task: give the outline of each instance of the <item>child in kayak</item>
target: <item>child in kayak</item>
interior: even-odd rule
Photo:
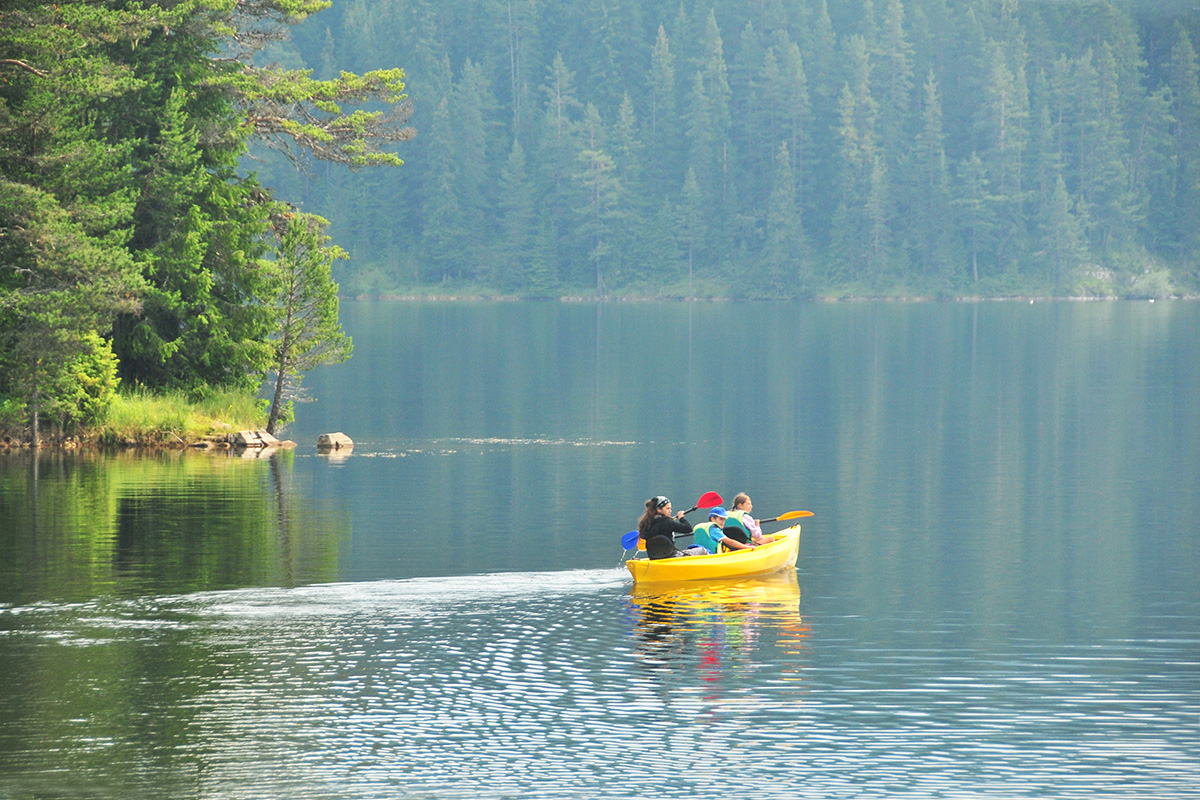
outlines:
[[[764,544],[775,541],[773,536],[764,536],[758,523],[749,513],[753,507],[751,498],[746,493],[740,493],[735,496],[724,530],[727,536],[743,543]]]
[[[722,552],[722,544],[727,550],[746,549],[753,549],[754,545],[740,542],[725,535],[723,530],[728,514],[722,506],[716,506],[709,511],[709,522],[694,526],[694,543],[705,548],[706,552],[713,553]]]

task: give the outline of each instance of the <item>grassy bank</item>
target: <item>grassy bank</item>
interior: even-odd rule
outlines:
[[[202,397],[193,397],[182,391],[156,392],[135,389],[119,391],[113,398],[103,419],[90,425],[79,427],[68,424],[65,430],[55,429],[53,419],[43,417],[40,441],[43,446],[183,447],[235,431],[264,429],[267,421],[267,405],[252,392],[233,390],[213,390]],[[30,441],[28,419],[22,414],[19,422],[9,419],[7,427],[0,423],[0,449],[27,447]]]
[[[266,427],[266,411],[254,393],[233,390],[215,391],[199,399],[191,398],[183,392],[152,393],[141,389],[119,392],[103,421],[82,433],[82,439],[103,444],[126,444],[153,445],[189,443],[199,441],[212,434]]]

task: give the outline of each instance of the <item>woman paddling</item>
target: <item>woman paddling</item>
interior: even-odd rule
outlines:
[[[646,543],[646,551],[649,559],[670,558],[688,553],[678,551],[674,544],[675,534],[691,534],[694,528],[684,517],[685,512],[681,511],[674,517],[671,516],[671,502],[666,496],[655,496],[646,501],[646,509],[638,523],[638,530],[641,537]]]

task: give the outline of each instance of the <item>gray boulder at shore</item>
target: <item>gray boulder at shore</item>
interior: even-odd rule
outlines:
[[[231,443],[237,447],[276,447],[280,446],[280,441],[272,435],[264,430],[244,430],[233,433]]]

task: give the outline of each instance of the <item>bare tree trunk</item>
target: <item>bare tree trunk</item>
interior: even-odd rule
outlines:
[[[37,380],[37,372],[35,367],[33,382],[33,387],[31,407],[31,447],[37,450],[40,446],[39,433],[39,390]]]
[[[273,436],[275,435],[278,422],[280,416],[284,389],[286,382],[286,363],[282,358],[278,369],[274,395],[272,401],[266,432]]]

